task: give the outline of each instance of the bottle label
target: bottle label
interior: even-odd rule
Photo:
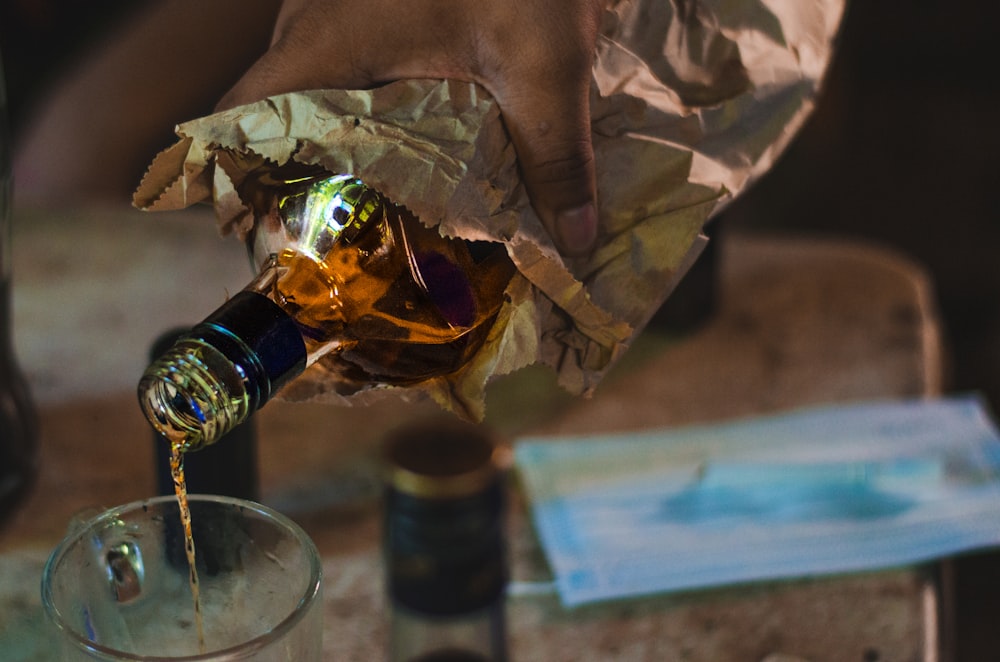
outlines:
[[[493,603],[503,595],[507,579],[502,530],[501,504],[502,494],[498,483],[483,492],[466,498],[441,500],[424,499],[388,489],[385,527],[389,595],[395,602],[421,614],[454,615],[481,609]]]

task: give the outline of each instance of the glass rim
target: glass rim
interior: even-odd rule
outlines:
[[[135,501],[105,509],[66,534],[51,553],[43,569],[41,587],[41,599],[47,618],[81,650],[104,660],[132,660],[148,662],[184,662],[240,660],[258,652],[281,638],[301,621],[320,597],[322,577],[322,562],[315,544],[302,527],[280,512],[257,502],[231,497],[209,494],[192,494],[188,496],[189,502],[214,502],[230,506],[237,506],[254,512],[290,531],[301,542],[309,557],[310,575],[308,584],[293,611],[268,630],[242,643],[214,651],[183,656],[163,657],[129,653],[91,641],[71,626],[54,604],[51,575],[73,545],[77,543],[85,532],[105,521],[154,505],[177,505],[176,496],[164,495]]]

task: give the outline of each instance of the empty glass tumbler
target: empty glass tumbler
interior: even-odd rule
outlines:
[[[57,633],[62,661],[109,660],[318,662],[322,657],[321,562],[314,544],[300,527],[275,511],[252,502],[219,496],[193,495],[189,499],[197,570],[198,606],[192,590],[184,532],[176,499],[166,496],[110,509],[76,528],[55,548],[43,572],[42,601],[48,619]]]

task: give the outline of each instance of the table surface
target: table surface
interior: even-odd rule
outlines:
[[[134,386],[153,335],[202,316],[249,276],[241,251],[221,244],[203,211],[154,222],[126,210],[90,210],[76,213],[23,212],[15,225],[15,314],[17,347],[38,399],[41,418],[41,472],[33,492],[0,531],[0,649],[11,662],[45,659],[49,644],[40,627],[38,582],[44,560],[75,512],[93,505],[111,505],[149,497],[154,490],[152,437],[135,403]],[[494,384],[489,394],[489,423],[505,437],[633,430],[726,420],[817,404],[937,394],[941,383],[940,341],[930,285],[921,268],[876,247],[826,239],[728,234],[721,242],[720,300],[716,313],[703,327],[681,338],[648,330],[590,400],[575,400],[557,390],[548,372],[530,369]],[[508,599],[512,658],[524,660],[856,661],[864,659],[933,660],[938,652],[934,582],[922,568],[855,574],[650,597],[565,611],[553,593],[517,594]],[[379,508],[376,451],[379,439],[393,426],[436,413],[433,407],[388,401],[363,409],[272,402],[257,415],[261,499],[302,524],[324,555],[327,660],[380,660],[385,636],[385,606],[379,557]],[[512,481],[511,554],[515,581],[546,579],[548,570]],[[128,259],[101,259],[111,253]]]

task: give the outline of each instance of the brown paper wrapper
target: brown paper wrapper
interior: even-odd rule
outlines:
[[[618,3],[606,12],[591,87],[592,134],[598,173],[599,241],[593,254],[569,262],[560,256],[531,207],[518,174],[516,157],[495,101],[478,85],[453,81],[405,80],[367,91],[320,90],[281,95],[178,125],[179,142],[156,157],[134,196],[135,206],[150,211],[180,209],[203,201],[214,204],[221,233],[244,237],[254,220],[235,190],[244,175],[236,162],[264,158],[281,165],[291,159],[354,174],[448,236],[504,242],[518,270],[507,291],[509,297],[485,346],[461,372],[405,388],[376,387],[346,398],[335,393],[315,365],[283,391],[283,398],[359,403],[390,393],[406,399],[429,396],[446,408],[476,420],[484,416],[484,390],[490,379],[538,362],[553,367],[563,387],[575,394],[589,394],[672,290],[704,246],[703,224],[772,165],[811,112],[843,12],[842,0],[804,3],[637,0]]]

